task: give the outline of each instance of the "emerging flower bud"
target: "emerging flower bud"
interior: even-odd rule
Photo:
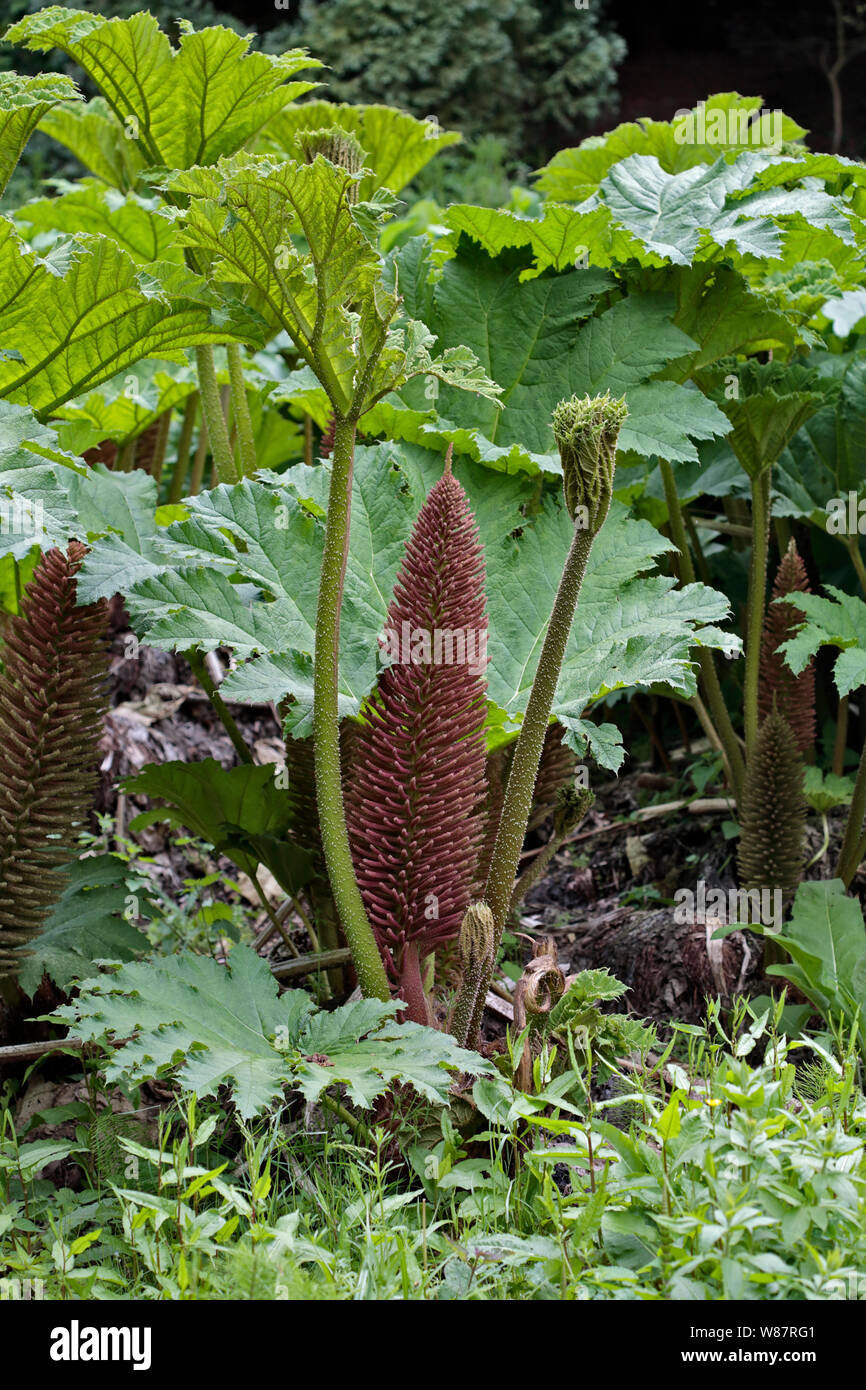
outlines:
[[[559,788],[556,806],[553,813],[554,837],[560,840],[570,833],[584,818],[595,802],[595,794],[587,788],[567,787]]]
[[[365,152],[355,136],[350,132],[338,127],[302,131],[297,134],[297,142],[306,162],[312,164],[318,155],[322,155],[328,161],[351,174],[357,174],[364,166]],[[356,202],[358,194],[357,185],[353,185],[348,191],[349,202]]]
[[[463,976],[460,988],[455,999],[449,1024],[449,1030],[461,1045],[465,1045],[470,1037],[475,1038],[479,1032],[486,994],[486,981],[494,965],[496,950],[495,922],[492,911],[484,901],[476,901],[468,906],[460,928],[459,945],[463,968]]]
[[[617,400],[607,393],[597,396],[573,397],[558,404],[553,413],[553,431],[562,462],[565,503],[574,524],[596,535],[606,517],[612,493],[617,442],[620,430],[628,413],[624,398]]]
[[[459,941],[460,953],[465,969],[470,968],[473,964],[492,956],[494,947],[495,925],[491,910],[486,903],[480,901],[469,904],[460,927]]]

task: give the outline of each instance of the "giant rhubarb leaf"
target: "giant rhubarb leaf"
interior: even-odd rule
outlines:
[[[137,1083],[177,1070],[181,1088],[206,1097],[225,1084],[241,1116],[248,1119],[279,1100],[285,1085],[297,1088],[311,1102],[332,1086],[345,1086],[351,1103],[367,1108],[394,1083],[410,1085],[431,1103],[446,1106],[455,1072],[490,1075],[493,1067],[476,1054],[459,1048],[450,1035],[413,1024],[397,1024],[391,1017],[398,1004],[366,998],[329,1012],[316,1012],[307,992],[292,989],[278,996],[278,985],[264,960],[242,945],[232,951],[228,968],[201,956],[154,957],[143,963],[123,965],[117,973],[87,981],[73,1003],[57,1011],[56,1018],[73,1026],[77,1035],[87,1040],[118,1039],[105,1068],[107,1079]]]
[[[188,520],[172,524],[147,544],[130,548],[119,534],[97,541],[88,557],[82,592],[91,597],[124,591],[133,621],[152,645],[168,647],[195,644],[206,650],[228,642],[239,658],[258,657],[231,674],[225,693],[239,697],[280,699],[290,690],[298,700],[291,719],[298,734],[307,733],[312,687],[311,660],[330,468],[298,466],[270,482],[248,480],[187,499]],[[340,696],[342,713],[356,712],[380,670],[377,636],[416,510],[397,473],[389,470],[389,450],[357,450],[352,509],[352,542],[348,562],[341,628]]]
[[[719,403],[731,422],[730,445],[743,469],[754,480],[773,465],[781,452],[805,422],[824,404],[826,394],[811,388],[820,385],[813,371],[799,362],[787,367],[784,363],[771,362],[763,364],[750,360],[736,365],[735,376],[737,387],[736,395],[718,388]],[[827,382],[827,390],[832,389],[832,382]]]
[[[131,795],[143,795],[167,802],[166,806],[144,811],[130,824],[134,831],[159,821],[183,826],[215,846],[244,872],[254,877],[258,863],[265,863],[286,893],[295,894],[310,878],[310,855],[286,838],[292,816],[287,798],[276,783],[272,766],[247,764],[227,769],[211,758],[192,763],[174,762],[147,765],[139,775],[124,782],[123,789]]]
[[[613,165],[599,185],[598,193],[581,204],[581,212],[600,206],[607,208],[614,222],[635,237],[647,250],[677,265],[690,265],[700,252],[731,249],[745,256],[770,259],[780,256],[785,236],[785,219],[804,219],[811,225],[826,229],[843,244],[854,245],[855,239],[845,203],[821,189],[810,186],[791,189],[753,187],[754,178],[774,161],[770,154],[747,152],[739,155],[729,164],[723,154],[710,166],[696,166],[675,174],[667,173],[654,155],[633,154]]]
[[[155,198],[143,198],[132,193],[122,194],[92,179],[73,185],[56,197],[31,199],[15,211],[16,221],[30,240],[40,235],[43,254],[46,237],[63,233],[73,234],[82,232],[97,236],[109,236],[139,264],[172,260],[182,265],[182,254],[174,244],[175,230],[171,221],[159,213],[160,201]]]
[[[577,147],[559,151],[541,172],[537,185],[551,198],[580,203],[593,193],[614,164],[634,154],[656,156],[663,170],[673,175],[695,166],[715,163],[721,153],[736,153],[770,147],[780,141],[794,141],[807,132],[782,113],[770,113],[778,118],[778,122],[761,121],[762,99],[730,92],[717,94],[667,123],[646,119],[620,124],[605,135],[588,137]]]
[[[415,246],[394,257],[397,284],[405,285],[404,262],[414,293],[409,309],[423,318],[443,349],[461,343],[472,349],[486,374],[503,387],[502,408],[450,390],[411,381],[364,418],[361,428],[378,429],[421,443],[454,442],[456,452],[467,452],[501,470],[561,471],[550,422],[555,403],[571,395],[609,391],[625,396],[630,410],[620,438],[620,451],[678,459],[697,459],[694,441],[724,433],[728,427],[719,409],[699,392],[672,381],[651,380],[671,362],[692,356],[698,344],[673,323],[674,301],[663,293],[622,299],[600,315],[591,316],[597,299],[613,283],[609,275],[593,268],[524,281],[521,264],[503,255],[493,259],[468,246],[447,263],[431,287],[426,286]]]
[[[155,518],[157,491],[155,481],[140,470],[130,474],[113,472],[100,463],[89,468],[59,445],[56,429],[40,423],[28,408],[0,400],[0,555],[11,552],[20,558],[33,546],[64,548],[70,536],[84,542],[108,534],[122,556],[106,574],[107,558],[103,553],[99,573],[102,583],[91,573],[88,578],[89,601],[112,596],[121,586],[117,579],[119,567],[125,568],[127,584],[136,576],[153,573],[153,562],[145,557],[158,553],[159,531]]]
[[[0,336],[8,353],[0,359],[0,397],[30,405],[45,417],[69,400],[101,384],[128,365],[150,356],[170,357],[184,346],[232,341],[261,341],[262,322],[236,305],[225,308],[202,280],[178,265],[159,263],[142,270],[112,239],[81,234],[54,249],[47,259],[37,256],[19,240],[8,221],[0,225]]]
[[[40,53],[58,49],[79,64],[102,92],[117,122],[118,138],[134,141],[148,164],[173,169],[208,164],[246,145],[285,104],[309,90],[315,83],[288,81],[297,71],[320,66],[301,49],[276,56],[249,52],[250,36],[243,37],[224,27],[210,27],[198,32],[184,19],[179,47],[174,48],[154,17],[144,10],[126,19],[114,19],[53,5],[19,21],[6,32],[6,40]]]
[[[68,991],[70,985],[92,974],[99,961],[125,962],[149,952],[148,938],[129,921],[130,907],[137,918],[148,918],[147,904],[136,900],[127,886],[127,868],[121,860],[108,854],[94,858],[83,858],[65,869],[63,877],[66,886],[42,928],[22,953],[22,962],[16,978],[20,988],[32,997],[46,974],[61,989]]]
[[[95,541],[80,580],[83,597],[105,593],[112,584],[123,590],[132,619],[144,641],[166,647],[233,645],[241,661],[222,687],[228,697],[253,700],[295,697],[289,724],[298,735],[309,732],[315,604],[330,467],[309,468],[303,465],[187,500],[188,518],[161,531],[148,576],[128,583],[118,536]],[[589,705],[615,687],[666,684],[689,696],[696,689],[690,649],[701,642],[734,654],[738,642],[716,628],[729,612],[725,597],[699,584],[678,590],[670,578],[646,573],[669,544],[648,523],[632,520],[615,504],[593,548],[563,669],[554,713],[572,730],[578,747],[590,735],[597,757],[616,766],[621,754],[581,716]],[[465,459],[456,467],[479,525],[487,563],[490,628],[489,698],[517,720],[523,711],[573,528],[556,494],[537,510],[534,482],[523,477],[507,478]],[[403,549],[420,506],[441,471],[441,456],[413,446],[380,445],[356,450],[352,528],[341,629],[341,712],[356,713],[378,676],[380,635]]]
[[[72,400],[57,409],[57,419],[76,423],[75,431],[59,426],[59,433],[64,440],[74,436],[77,446],[86,447],[107,439],[122,441],[136,438],[166,411],[180,407],[197,388],[197,374],[192,366],[146,358],[104,383],[96,390]],[[86,446],[80,446],[83,439],[87,441]]]
[[[23,77],[11,72],[2,72],[0,76],[0,194],[4,190],[26,144],[39,122],[57,103],[76,98],[78,94],[75,84],[69,77],[58,74]]]
[[[433,376],[456,388],[495,399],[499,389],[480,371],[475,357],[464,342],[442,344],[448,350],[435,360],[429,351],[433,340],[423,324],[408,322],[402,330],[391,327],[399,299],[383,287],[379,254],[369,224],[377,230],[382,209],[355,202],[363,171],[352,173],[319,154],[309,164],[267,157],[224,160],[214,169],[195,169],[170,180],[172,190],[191,196],[179,241],[207,257],[217,280],[240,286],[276,329],[284,329],[316,376],[332,407],[345,414],[371,403],[415,374]]]
[[[866,603],[826,583],[825,588],[830,597],[801,593],[785,597],[779,601],[794,606],[806,619],[796,627],[794,635],[778,647],[794,674],[800,674],[823,645],[841,648],[834,665],[834,678],[840,698],[846,696],[866,681]]]
[[[85,103],[64,102],[46,115],[40,123],[40,129],[64,147],[104,185],[125,192],[132,190],[144,168],[151,163],[138,144],[126,136],[126,130],[103,97],[96,97]]]

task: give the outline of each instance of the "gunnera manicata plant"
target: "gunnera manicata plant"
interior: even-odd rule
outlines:
[[[346,799],[350,843],[357,880],[392,986],[408,1005],[407,1018],[424,1024],[432,1021],[424,977],[432,951],[457,936],[472,893],[483,830],[482,806],[485,794],[485,714],[487,625],[483,550],[465,491],[451,472],[450,451],[445,470],[422,506],[407,544],[386,621],[385,644],[393,662],[380,676],[376,693],[364,706],[353,744]]]

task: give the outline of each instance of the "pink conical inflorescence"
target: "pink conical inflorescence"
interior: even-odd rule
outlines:
[[[804,752],[814,744],[816,723],[814,662],[810,661],[801,674],[795,675],[786,664],[779,649],[782,643],[791,637],[805,617],[804,612],[794,606],[775,602],[779,597],[800,592],[809,593],[810,587],[805,566],[793,538],[779,565],[771,597],[764,620],[760,658],[760,680],[758,696],[759,715],[762,722],[776,707],[790,725],[800,752]]]
[[[487,621],[485,604],[483,551],[466,495],[448,467],[422,507],[407,545],[386,623],[384,646],[393,663],[383,673],[354,741],[346,803],[352,854],[361,893],[395,990],[408,1002],[407,1018],[428,1023],[429,1010],[422,981],[424,959],[440,944],[456,937],[471,896],[483,826],[482,805],[485,793],[485,714]]]

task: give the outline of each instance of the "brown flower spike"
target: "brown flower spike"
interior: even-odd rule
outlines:
[[[16,972],[18,956],[13,948],[27,943],[39,930],[62,889],[62,879],[52,870],[73,858],[78,834],[91,807],[97,767],[107,665],[105,602],[76,608],[76,574],[87,548],[74,540],[66,554],[55,548],[41,557],[21,604],[21,612],[8,623],[3,649],[3,670],[0,676],[0,974]]]
[[[482,806],[485,790],[486,619],[483,551],[465,492],[451,472],[449,456],[444,473],[422,507],[407,546],[386,621],[386,646],[393,662],[380,677],[377,694],[365,706],[355,742],[346,801],[352,855],[361,893],[393,986],[409,1006],[405,1017],[424,1024],[431,1020],[423,982],[424,960],[437,946],[457,936],[470,899],[483,829]]]
[[[778,568],[772,594],[765,616],[760,657],[760,679],[758,695],[759,717],[763,722],[775,705],[790,725],[800,752],[806,752],[815,740],[815,679],[814,664],[811,660],[802,673],[795,675],[786,664],[779,650],[780,645],[792,636],[798,625],[804,621],[804,613],[792,605],[774,602],[781,597],[799,592],[811,592],[805,567],[792,538]]]

